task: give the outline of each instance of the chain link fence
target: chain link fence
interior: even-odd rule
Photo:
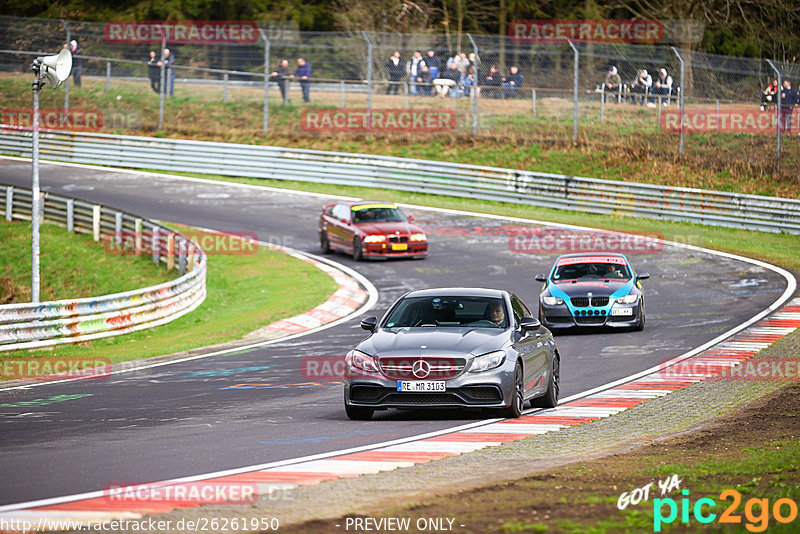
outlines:
[[[113,43],[105,36],[103,23],[0,17],[0,73],[7,91],[24,96],[32,57],[56,53],[67,40],[76,39],[81,49],[64,92],[43,92],[43,108],[70,110],[70,95],[79,95],[77,69],[81,84],[96,90],[92,103],[105,117],[99,131],[153,134],[160,132],[227,140],[235,128],[253,139],[270,134],[301,138],[347,137],[402,138],[420,143],[446,137],[456,140],[495,138],[503,142],[648,150],[658,157],[692,156],[724,174],[734,166],[754,175],[800,176],[798,113],[781,121],[777,94],[765,100],[763,92],[772,79],[800,81],[800,65],[715,55],[670,46],[597,43],[523,43],[496,35],[301,32],[287,28],[261,29],[256,41],[240,44]],[[303,58],[313,70],[309,81],[288,77],[278,69],[284,59],[288,74],[298,69],[298,58]],[[170,48],[176,64],[168,70],[147,65],[152,51],[159,60],[164,47]],[[9,120],[6,112],[2,122],[24,127]],[[414,60],[417,51],[425,66]]]

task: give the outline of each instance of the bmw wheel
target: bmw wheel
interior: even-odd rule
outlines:
[[[535,399],[531,401],[533,407],[552,408],[558,405],[560,370],[560,361],[558,355],[556,354],[553,359],[553,367],[548,386],[548,388],[544,396]]]
[[[323,254],[330,254],[332,251],[330,245],[328,236],[326,232],[320,233],[320,247]]]
[[[645,303],[642,297],[640,304],[640,316],[639,321],[634,328],[637,331],[642,331],[645,326],[646,317],[645,310]]]
[[[514,377],[514,381],[513,398],[510,406],[502,410],[503,417],[510,418],[519,418],[523,410],[524,400],[524,386],[523,369],[521,363],[518,361],[515,368]]]
[[[353,243],[353,257],[355,261],[362,261],[363,257],[363,251],[362,244],[360,238],[356,237]]]

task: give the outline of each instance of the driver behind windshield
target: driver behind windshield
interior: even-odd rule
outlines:
[[[494,301],[488,305],[487,310],[488,317],[490,321],[499,327],[503,327],[505,323],[505,313],[501,302]]]

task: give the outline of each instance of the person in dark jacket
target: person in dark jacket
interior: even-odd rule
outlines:
[[[430,71],[433,78],[438,78],[440,73],[442,70],[442,62],[440,58],[436,54],[434,50],[429,50],[425,59],[425,63],[428,67]]]
[[[386,63],[386,67],[389,75],[389,83],[387,86],[386,94],[398,94],[400,87],[400,83],[403,79],[405,74],[405,67],[403,62],[401,59],[399,51],[395,50],[393,54]]]
[[[787,79],[785,79],[780,94],[780,122],[781,126],[785,132],[791,132],[792,126],[792,118],[795,107],[800,103],[800,99],[797,92],[791,86],[791,82]]]
[[[271,78],[278,83],[284,103],[289,103],[288,92],[288,87],[290,74],[289,67],[289,61],[283,58],[276,70],[271,73]]]
[[[519,71],[518,67],[512,66],[510,69],[510,74],[502,79],[503,94],[504,98],[515,98],[515,90],[523,84],[523,76]]]
[[[176,58],[171,53],[170,49],[166,48],[163,51],[161,59],[156,65],[160,68],[163,63],[165,70],[165,93],[172,96],[174,89],[174,83],[176,75],[175,69],[173,67]]]
[[[152,90],[157,93],[161,92],[160,91],[160,75],[161,77],[160,68],[157,61],[159,61],[156,52],[152,49],[149,54],[148,67],[148,77],[150,81]]]
[[[309,103],[310,99],[311,67],[303,58],[297,58],[298,68],[290,76],[290,78],[298,78],[300,81],[304,102]]]
[[[485,87],[482,94],[489,98],[500,98],[500,94],[499,89],[502,83],[502,76],[496,66],[492,65],[489,70],[488,74],[484,77],[482,85]]]
[[[434,79],[427,64],[422,64],[416,80],[418,86],[417,90],[419,95],[424,96],[431,96],[433,93],[432,83]]]

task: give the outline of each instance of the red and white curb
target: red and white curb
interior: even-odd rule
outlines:
[[[556,408],[533,411],[517,419],[471,423],[454,432],[450,430],[369,447],[341,451],[329,456],[322,455],[159,483],[163,487],[201,482],[213,485],[257,485],[261,496],[302,486],[414,466],[418,464],[454,456],[527,438],[601,419],[715,376],[724,371],[744,363],[763,349],[800,328],[800,298],[795,298],[784,308],[729,337],[685,358],[678,358],[655,369],[613,383],[611,387],[566,400]],[[200,501],[166,500],[143,502],[116,502],[102,491],[89,494],[74,496],[68,501],[56,499],[0,507],[0,520],[69,520],[88,524],[119,519],[138,519],[150,514],[166,513],[176,509],[201,506]],[[354,289],[348,284],[346,291]]]

